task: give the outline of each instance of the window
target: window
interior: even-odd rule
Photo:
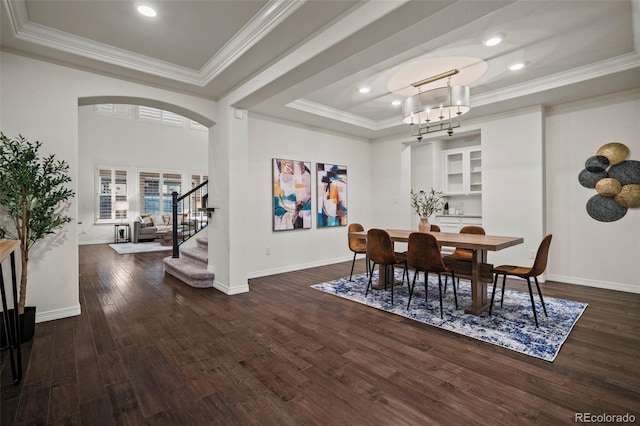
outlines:
[[[207,206],[206,199],[204,201],[203,198],[206,198],[208,191],[208,185],[205,185],[200,191],[196,191],[190,196],[191,200],[189,202],[190,205],[187,208],[195,210],[199,208]],[[193,173],[191,176],[191,189],[192,189],[198,186],[202,183],[208,181],[208,176],[204,174]]]
[[[185,118],[177,114],[171,112],[149,107],[143,106],[138,106],[138,119],[142,121],[159,122],[170,125],[178,127],[184,127]]]
[[[128,211],[127,172],[124,168],[107,166],[98,166],[96,169],[97,206],[96,210],[97,214],[96,221],[103,221],[124,220],[128,218]]]
[[[95,113],[100,115],[104,115],[122,118],[130,119],[130,112],[129,105],[113,104],[95,104]]]
[[[182,178],[180,174],[176,173],[148,172],[141,172],[139,177],[140,199],[140,210],[141,214],[171,214],[172,210],[172,192],[181,193],[181,182]]]
[[[131,118],[131,111],[135,111],[135,119],[147,122],[167,125],[177,127],[183,127],[191,130],[208,131],[208,128],[197,122],[186,118],[178,114],[172,112],[150,107],[118,104],[96,104],[94,109],[96,114],[129,119]]]
[[[205,126],[197,122],[192,120],[188,120],[188,126],[190,129],[202,131],[208,131],[208,128]]]

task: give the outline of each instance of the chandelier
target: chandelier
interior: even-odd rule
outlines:
[[[470,110],[469,104],[470,92],[468,86],[451,86],[451,77],[460,71],[454,69],[411,84],[418,89],[418,93],[404,100],[402,106],[402,112],[403,122],[410,125],[411,135],[416,137],[420,141],[425,134],[446,130],[449,136],[453,135],[453,129],[461,126],[460,116]],[[420,87],[443,78],[448,78],[446,86],[422,92]]]

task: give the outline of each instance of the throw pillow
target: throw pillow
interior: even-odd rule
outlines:
[[[164,224],[164,220],[162,215],[158,214],[154,214],[150,216],[153,223],[153,226],[163,226]]]
[[[152,223],[151,215],[141,215],[141,222],[146,226],[153,226],[153,221]]]

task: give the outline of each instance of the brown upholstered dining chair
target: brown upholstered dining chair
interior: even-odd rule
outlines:
[[[466,261],[471,262],[473,254],[473,251],[469,249],[459,248],[457,247],[452,254],[444,256],[445,265],[446,263],[452,264],[451,260],[452,261]],[[481,226],[469,225],[461,228],[459,233],[486,235],[484,228],[481,227]],[[471,279],[472,276],[458,273],[456,283],[459,288],[459,281],[460,277],[468,279]],[[446,290],[447,283],[445,280],[445,292]]]
[[[367,240],[363,238],[348,237],[348,241],[349,249],[354,253],[349,280],[351,281],[357,254],[367,254]],[[355,232],[364,231],[364,227],[358,223],[351,223],[348,227],[348,233]],[[366,269],[367,277],[370,273],[369,259],[366,255]]]
[[[402,282],[407,274],[407,282],[408,280],[408,274],[406,256],[404,253],[399,253],[394,251],[393,243],[387,231],[380,229],[372,228],[367,233],[367,255],[369,259],[373,264],[371,270],[372,272],[376,265],[380,265],[380,273],[386,289],[388,282],[391,288],[391,301],[393,304],[394,270],[396,265],[403,267],[403,273]],[[369,280],[365,294],[365,298],[370,287],[372,287],[372,279],[373,273],[370,273]]]
[[[432,224],[430,226],[430,231],[433,232],[441,232],[441,229],[438,225]]]
[[[446,256],[447,258],[451,258],[459,260],[467,260],[471,261],[473,251],[469,249],[460,248],[456,248],[454,252],[450,255]],[[470,226],[465,226],[460,229],[459,233],[473,234],[486,235],[484,228],[480,226],[468,225]]]
[[[415,232],[410,234],[408,243],[407,258],[407,266],[416,270],[410,290],[407,310],[410,304],[417,276],[420,272],[424,272],[425,280],[425,301],[427,300],[428,286],[428,277],[429,273],[437,273],[438,277],[440,308],[440,316],[443,317],[442,282],[441,273],[451,274],[452,280],[456,278],[453,270],[446,267],[444,263],[440,252],[440,248],[436,239],[433,235],[426,233]],[[457,292],[454,284],[453,288],[456,308],[458,307],[457,296]]]
[[[527,280],[530,298],[536,327],[538,327],[538,322],[531,284],[531,278],[533,277],[544,312],[545,316],[547,316],[546,308],[540,288],[537,277],[543,273],[546,269],[552,234],[548,234],[543,239],[539,246],[534,263],[532,267],[505,265],[498,266],[492,269],[494,276],[494,282],[489,313],[491,316],[498,278],[501,274],[503,276],[502,287],[502,292],[500,306],[503,306],[504,291],[507,275],[516,276]]]

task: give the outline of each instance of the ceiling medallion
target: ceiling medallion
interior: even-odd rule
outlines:
[[[454,69],[411,84],[418,89],[418,93],[404,100],[402,106],[402,112],[403,122],[410,125],[411,135],[416,137],[420,141],[425,134],[446,130],[449,136],[453,135],[453,129],[461,126],[460,116],[464,114],[470,110],[469,103],[470,91],[468,86],[451,86],[451,77],[460,71]],[[444,78],[448,78],[446,86],[423,92],[419,90],[424,85]]]

